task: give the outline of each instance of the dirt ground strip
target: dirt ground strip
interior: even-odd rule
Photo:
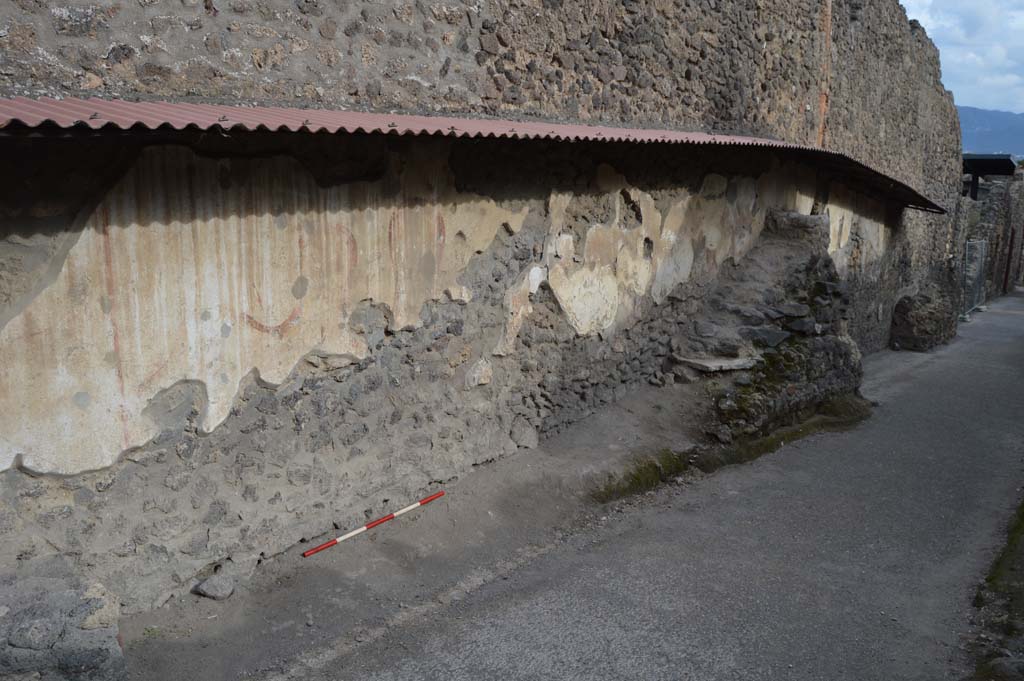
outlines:
[[[704,388],[694,384],[646,389],[544,443],[540,449],[477,467],[472,473],[446,485],[446,498],[359,538],[304,560],[299,554],[321,538],[313,538],[263,566],[250,583],[238,586],[230,600],[214,601],[190,595],[177,598],[161,609],[124,620],[122,627],[131,679],[151,681],[190,678],[227,679],[282,670],[297,663],[317,666],[316,660],[305,660],[299,651],[316,651],[336,639],[351,647],[374,640],[390,627],[424,616],[506,574],[565,540],[567,535],[600,520],[601,507],[590,499],[591,492],[637,458],[668,449],[683,450],[694,444],[690,434],[697,429],[697,414],[688,416],[682,406],[695,403],[694,392]],[[340,533],[326,527],[324,539]],[[395,499],[396,509],[408,502]]]

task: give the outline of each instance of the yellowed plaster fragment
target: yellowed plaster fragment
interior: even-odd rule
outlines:
[[[618,283],[611,266],[585,266],[577,268],[569,268],[559,265],[550,269],[548,281],[569,321],[579,334],[588,335],[600,332],[610,327],[615,320],[618,303]]]
[[[548,201],[549,230],[542,263],[547,271],[547,282],[576,332],[583,335],[607,332],[632,323],[638,312],[640,300],[649,294],[656,303],[662,303],[675,287],[690,280],[696,270],[711,276],[728,260],[739,260],[755,245],[771,210],[797,211],[808,215],[813,208],[816,180],[811,169],[778,166],[760,176],[727,178],[716,174],[706,175],[695,194],[679,189],[675,200],[661,210],[651,194],[630,186],[625,178],[606,165],[598,168],[594,184],[615,207],[610,223],[586,225],[581,255],[566,222],[574,196],[564,192],[552,192]],[[505,299],[510,318],[498,349],[503,354],[511,352],[520,327],[533,308],[522,284]],[[640,211],[640,225],[626,222],[623,192]],[[838,211],[848,204],[852,215],[859,216],[861,207],[840,196]]]
[[[851,268],[859,272],[881,259],[888,247],[889,229],[886,224],[885,207],[881,203],[852,191],[843,185],[836,183],[831,186],[829,203],[826,209],[829,216],[830,232],[829,251],[841,276],[851,274]]]
[[[287,158],[218,160],[200,157],[183,148],[153,147],[143,152],[138,162],[98,206],[54,281],[0,331],[0,468],[9,467],[19,455],[26,467],[43,472],[72,473],[111,465],[122,451],[150,440],[161,427],[142,413],[153,395],[179,381],[197,381],[206,389],[208,410],[201,426],[210,430],[227,416],[242,378],[254,369],[268,382],[281,382],[306,353],[363,356],[366,350],[361,339],[347,328],[348,313],[363,299],[388,305],[398,327],[417,326],[422,303],[449,294],[469,298],[457,280],[472,255],[487,248],[503,224],[519,230],[527,210],[510,211],[483,197],[456,192],[442,149],[411,159],[396,179],[321,188],[301,165]]]

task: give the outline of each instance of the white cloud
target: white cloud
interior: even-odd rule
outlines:
[[[940,50],[944,84],[954,93],[956,104],[1024,113],[1024,0],[902,0],[909,16],[921,23]]]

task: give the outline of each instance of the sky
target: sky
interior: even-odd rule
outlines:
[[[901,0],[910,18],[919,20],[940,50],[944,85],[952,91],[957,105],[1024,113],[1024,0]]]

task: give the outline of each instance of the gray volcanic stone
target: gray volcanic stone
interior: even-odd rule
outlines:
[[[699,320],[694,322],[694,328],[697,335],[708,338],[712,338],[717,337],[720,333],[719,329],[716,325],[703,321]]]
[[[755,343],[768,347],[776,347],[786,340],[792,335],[788,332],[772,327],[761,327],[757,328],[747,328],[741,329],[741,335],[745,338]]]
[[[786,324],[786,328],[797,333],[808,334],[812,334],[815,332],[816,326],[814,319],[805,317],[791,321]]]
[[[800,303],[793,303],[791,302],[776,306],[775,310],[782,316],[791,317],[804,317],[810,314],[810,309],[808,305]]]
[[[895,349],[900,349],[923,352],[950,341],[956,335],[957,315],[949,297],[932,290],[902,298],[897,302],[892,319],[891,346]]]
[[[536,448],[539,443],[539,439],[537,431],[524,417],[519,416],[513,422],[510,434],[511,439],[520,447],[529,449]]]
[[[764,323],[765,319],[765,314],[750,306],[744,306],[727,303],[722,307],[726,310],[738,316],[743,323],[752,326],[758,326]]]
[[[234,580],[230,576],[222,574],[217,574],[205,580],[196,586],[195,592],[200,595],[215,600],[224,600],[228,598],[233,594],[235,586]]]
[[[62,568],[57,570],[40,570],[45,576],[18,577],[7,575],[0,577],[0,652],[0,678],[45,679],[49,681],[120,681],[126,677],[123,655],[118,639],[117,621],[120,615],[119,603],[102,585],[94,584],[87,587]]]
[[[9,632],[7,642],[12,647],[36,650],[44,650],[52,647],[59,637],[63,629],[62,612],[48,609],[44,603],[29,607],[13,616],[14,625]]]

